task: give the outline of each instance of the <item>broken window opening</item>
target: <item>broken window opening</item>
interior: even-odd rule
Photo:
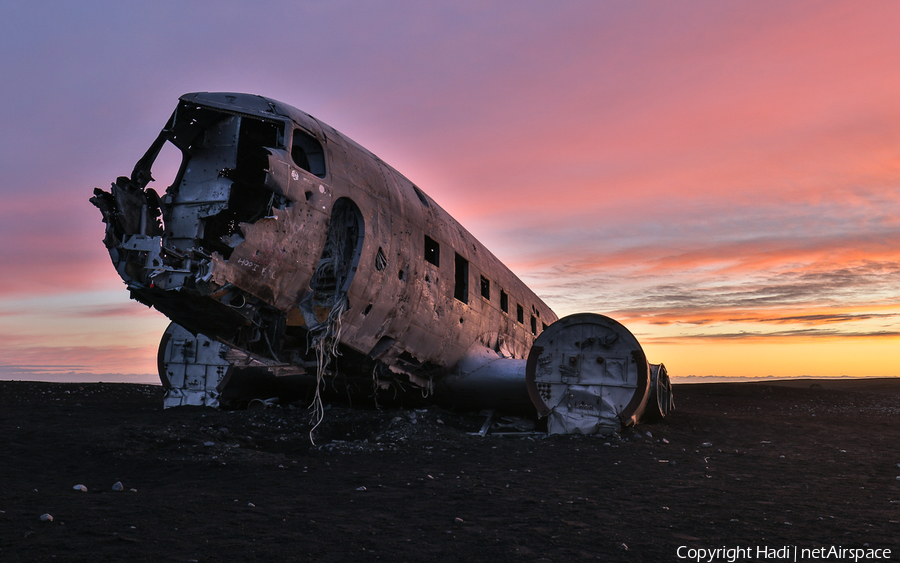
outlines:
[[[272,214],[272,208],[283,209],[291,204],[288,200],[265,187],[271,148],[284,148],[284,126],[281,122],[193,107],[180,107],[170,129],[166,131],[168,140],[183,152],[184,156],[174,183],[167,191],[173,203],[164,211],[168,237],[181,242],[173,242],[174,247],[185,249],[194,247],[206,253],[219,252],[226,260],[234,248],[243,241],[240,223],[252,223]],[[193,170],[220,170],[215,182],[203,181]]]
[[[375,262],[375,266],[377,271],[382,271],[386,268],[387,260],[382,248],[379,247],[376,253]]]
[[[182,104],[176,111],[165,131],[167,137],[173,144],[190,155],[196,150],[218,146],[230,146],[234,144],[233,139],[226,139],[226,143],[216,143],[214,138],[208,136],[206,132],[218,123],[229,120],[237,119],[236,115],[215,110],[187,104]]]
[[[149,186],[155,189],[159,193],[163,193],[174,184],[177,179],[185,157],[184,153],[172,143],[166,140],[152,163],[151,176]]]
[[[283,209],[289,205],[289,201],[283,196],[264,187],[268,166],[269,147],[279,147],[284,145],[283,127],[281,123],[265,121],[242,116],[239,130],[236,163],[234,171],[224,171],[223,175],[232,180],[231,190],[227,210],[206,219],[204,226],[208,242],[227,259],[230,255],[233,247],[243,241],[243,234],[240,229],[240,223],[253,223],[264,217],[271,215],[273,208]],[[211,138],[206,143],[214,142]]]
[[[279,123],[259,120],[241,116],[238,144],[236,171],[236,180],[257,188],[264,185],[269,164],[268,158],[270,154],[266,147],[274,148],[284,145],[283,125]]]
[[[522,305],[518,304],[517,303],[516,310],[517,320],[520,324],[524,324],[524,310]]]
[[[500,293],[500,307],[502,312],[508,314],[508,296],[505,291],[504,292],[501,288]]]
[[[455,255],[455,282],[454,297],[458,300],[464,303],[468,303],[468,294],[469,262],[457,253]]]
[[[302,169],[320,178],[326,177],[325,155],[322,146],[315,137],[300,129],[294,129],[291,152],[291,156],[295,164]]]
[[[530,321],[531,319],[531,331],[532,335],[537,335],[537,321],[536,317],[532,314]]]
[[[424,256],[426,261],[438,267],[440,266],[440,249],[439,244],[427,235],[425,235],[424,252]]]
[[[490,281],[485,277],[481,275],[480,281],[481,279],[481,296],[486,299],[490,301]]]

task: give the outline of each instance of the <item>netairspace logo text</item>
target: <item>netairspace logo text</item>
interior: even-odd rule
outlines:
[[[828,561],[851,561],[855,563],[868,561],[891,560],[891,549],[865,548],[847,548],[840,546],[834,546],[814,548],[801,548],[797,546],[781,546],[777,547],[761,546],[745,546],[710,548],[693,548],[686,546],[679,546],[676,551],[677,559],[699,563],[734,563],[738,561],[790,561],[794,562],[819,560]]]

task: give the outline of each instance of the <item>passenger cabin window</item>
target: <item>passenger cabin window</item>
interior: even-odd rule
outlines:
[[[295,164],[302,169],[323,179],[326,174],[324,152],[321,145],[317,139],[304,131],[296,128],[293,133],[293,138],[291,152],[291,156]]]
[[[481,296],[486,299],[490,300],[490,281],[482,275],[481,277]]]
[[[455,256],[455,282],[454,297],[458,300],[464,303],[468,303],[468,283],[469,273],[468,268],[469,264],[468,261],[457,253]]]
[[[428,236],[425,234],[424,256],[426,261],[438,267],[440,264],[440,249],[439,244]]]
[[[524,310],[522,305],[518,304],[517,305],[517,321],[522,324],[524,324]]]
[[[501,311],[508,314],[508,295],[501,288],[500,295],[500,305]]]

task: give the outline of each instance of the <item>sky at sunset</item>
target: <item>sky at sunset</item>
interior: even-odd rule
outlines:
[[[663,362],[677,382],[695,377],[900,376],[900,2],[711,1],[660,2],[538,1],[373,2],[351,1],[159,2],[10,0],[0,5],[0,379],[156,382],[155,352],[167,319],[131,300],[105,252],[100,212],[87,201],[94,187],[107,188],[118,175],[128,175],[168,118],[181,94],[197,91],[236,91],[266,95],[308,112],[355,140],[415,182],[518,274],[560,316],[586,311],[607,314],[634,331],[652,362]]]

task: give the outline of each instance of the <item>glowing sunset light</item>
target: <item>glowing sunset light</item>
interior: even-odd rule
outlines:
[[[789,341],[784,343],[756,342],[729,343],[725,342],[686,343],[680,342],[665,344],[650,342],[641,345],[649,356],[664,358],[666,366],[688,364],[692,366],[692,373],[680,375],[678,382],[698,381],[727,372],[727,377],[759,378],[826,377],[896,377],[896,367],[891,359],[896,355],[897,338],[888,339],[838,340],[826,343]]]
[[[561,316],[586,311],[609,314],[633,330],[653,362],[663,361],[674,379],[691,377],[898,376],[894,360],[900,347],[900,84],[900,3],[884,1],[858,6],[842,2],[512,3],[383,4],[267,2],[266,12],[305,22],[302,33],[275,33],[251,5],[215,10],[210,3],[142,5],[131,11],[103,0],[86,7],[65,4],[52,12],[25,6],[0,6],[0,45],[8,55],[0,65],[9,87],[0,96],[0,196],[0,379],[30,378],[154,380],[157,344],[167,322],[160,314],[130,300],[104,249],[101,216],[87,201],[93,190],[129,173],[166,122],[180,94],[195,91],[244,91],[280,99],[332,125],[406,175],[491,249]],[[110,47],[109,28],[130,40]],[[164,191],[167,173],[160,170],[157,191]]]

